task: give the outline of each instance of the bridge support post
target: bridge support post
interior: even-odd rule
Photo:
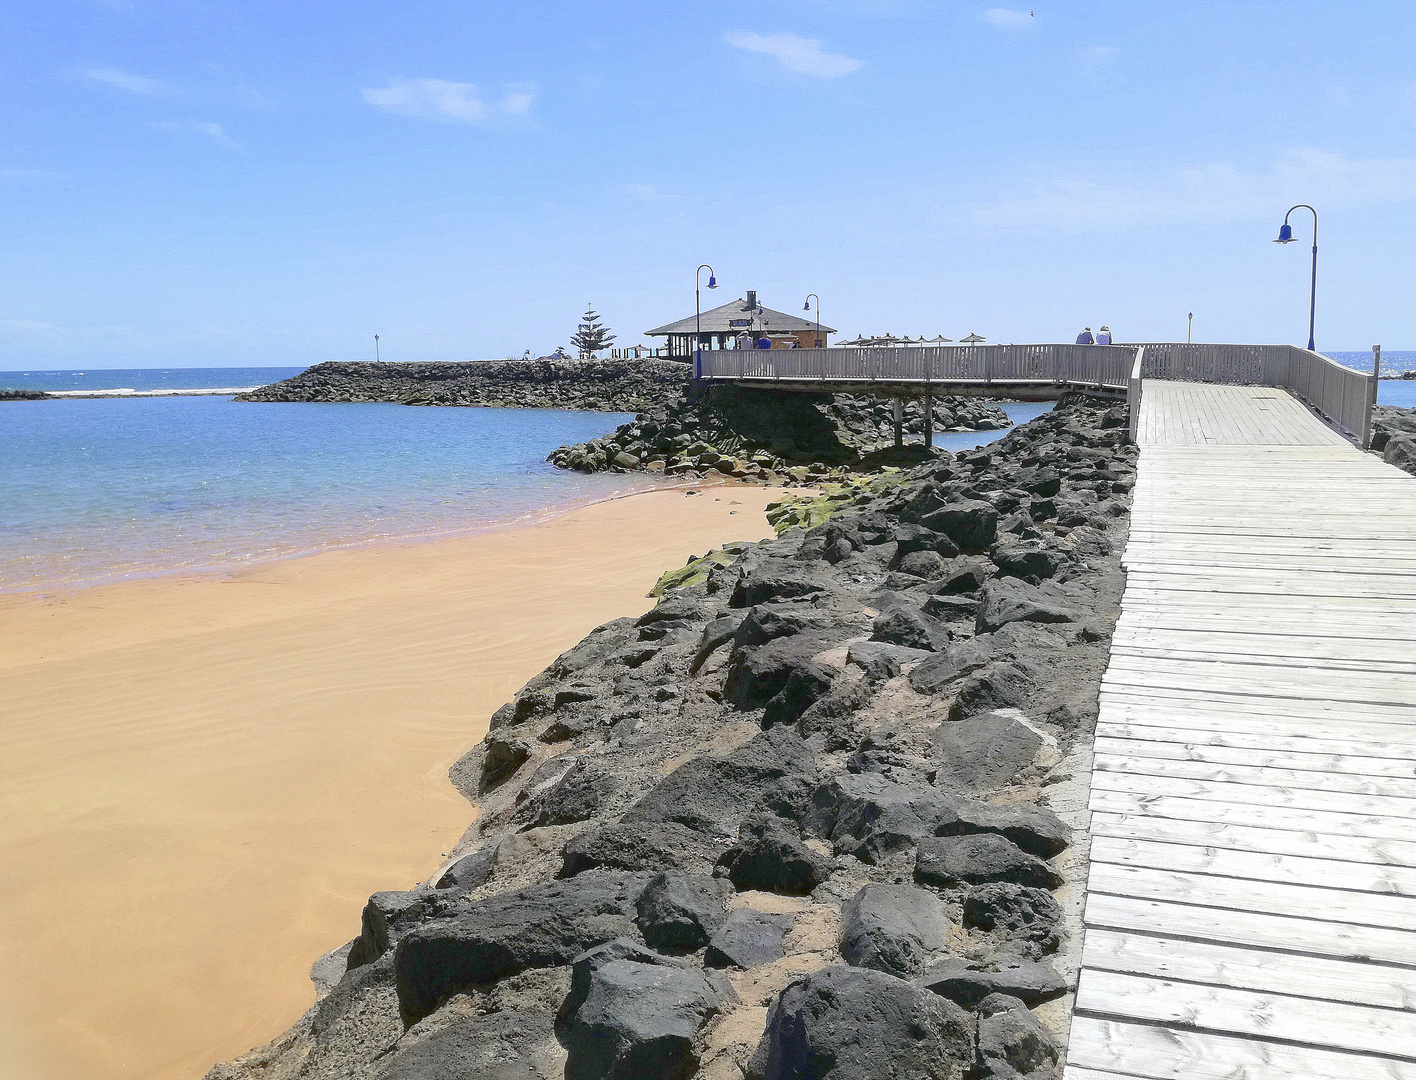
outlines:
[[[903,447],[903,427],[904,405],[903,398],[897,396],[893,400],[894,444],[897,449]]]
[[[924,397],[924,435],[926,448],[933,448],[933,427],[932,392],[927,385]]]

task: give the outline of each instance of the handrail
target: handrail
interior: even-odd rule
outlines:
[[[1137,441],[1142,393],[1142,376],[1145,352],[1145,346],[1138,346],[1127,386],[1128,426],[1130,438],[1133,443]]]

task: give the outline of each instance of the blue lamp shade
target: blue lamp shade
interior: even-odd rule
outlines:
[[[1291,225],[1285,222],[1281,227],[1279,237],[1273,242],[1283,244],[1293,242],[1294,238],[1292,234],[1292,229]]]
[[[810,311],[810,304],[808,300],[804,305],[803,308],[804,311]]]
[[[716,279],[714,275],[710,274],[710,279],[706,287],[709,289],[716,289],[717,287]]]

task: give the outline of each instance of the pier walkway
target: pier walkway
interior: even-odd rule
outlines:
[[[1092,835],[1081,974],[1069,1041],[1066,1080],[1416,1080],[1416,481],[1342,439],[1285,389],[1147,379],[1135,428],[1141,454],[1126,562],[1128,583],[1101,696],[1091,797]]]

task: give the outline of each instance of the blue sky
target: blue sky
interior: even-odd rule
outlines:
[[[286,3],[197,0],[12,1],[1,46],[0,368],[304,363],[369,355],[377,331],[387,359],[467,359],[546,351],[566,342],[588,300],[628,344],[644,329],[692,312],[693,267],[712,262],[722,285],[712,304],[757,288],[768,307],[798,311],[808,291],[822,296],[824,321],[847,333],[980,334],[999,342],[1070,339],[1083,324],[1111,323],[1120,340],[1181,340],[1191,310],[1198,340],[1302,342],[1306,335],[1309,218],[1294,216],[1302,244],[1270,244],[1289,204],[1314,201],[1322,215],[1317,344],[1331,350],[1416,347],[1411,265],[1416,247],[1416,72],[1411,62],[1416,6],[1394,3],[1042,3],[1033,9],[897,0],[761,0],[755,3]]]

